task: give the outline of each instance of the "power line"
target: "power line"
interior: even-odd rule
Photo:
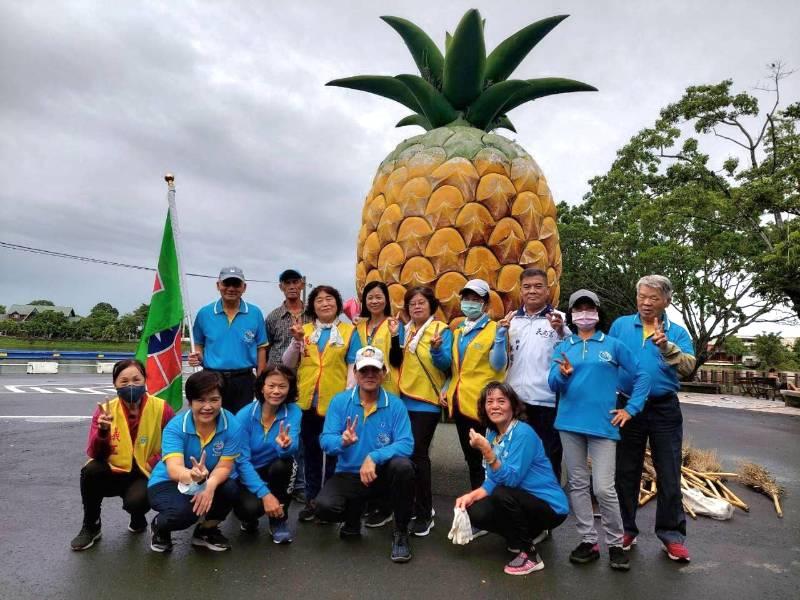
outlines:
[[[155,268],[112,261],[89,257],[75,255],[27,246],[0,241],[0,247],[24,252],[74,260],[85,262],[125,268],[155,272]],[[219,276],[195,273],[186,273],[187,276],[211,279],[217,280]],[[278,283],[270,280],[247,279],[248,283],[252,282],[265,283]]]

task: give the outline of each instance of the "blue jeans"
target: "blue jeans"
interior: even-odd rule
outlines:
[[[155,518],[157,528],[162,531],[168,532],[186,529],[198,521],[198,516],[193,511],[192,496],[185,495],[178,491],[176,481],[165,481],[148,488],[148,497],[152,509],[158,513]],[[205,520],[212,521],[223,521],[231,510],[239,492],[237,482],[229,478],[215,490],[214,497],[210,510],[205,516]]]
[[[682,495],[680,486],[682,438],[682,414],[676,393],[663,396],[649,397],[642,412],[634,417],[620,430],[621,439],[617,446],[616,469],[616,486],[625,533],[635,536],[639,533],[636,522],[641,477],[646,446],[649,440],[658,486],[655,533],[663,543],[683,543],[686,535],[686,520],[682,505]]]

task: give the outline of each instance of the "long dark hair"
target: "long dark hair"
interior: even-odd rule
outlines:
[[[380,288],[384,295],[385,300],[384,315],[388,317],[391,313],[391,303],[388,288],[384,282],[378,281],[371,281],[365,285],[361,295],[361,308],[360,317],[368,318],[372,316],[367,306],[366,297],[369,292],[376,288]]]
[[[511,386],[507,384],[496,381],[492,381],[485,386],[481,392],[478,404],[478,415],[481,425],[497,433],[497,428],[488,417],[486,410],[486,402],[488,395],[491,391],[498,390],[509,400],[512,408],[512,417],[522,421],[527,421],[526,416],[525,405]]]
[[[318,285],[310,292],[305,310],[306,315],[312,320],[316,320],[317,316],[314,307],[314,303],[318,295],[322,292],[329,294],[335,298],[337,309],[337,315],[342,313],[343,307],[343,302],[339,291],[334,287],[327,285]]]
[[[254,383],[254,394],[259,403],[263,404],[265,400],[263,393],[263,388],[268,377],[274,374],[279,374],[286,378],[289,383],[289,389],[286,397],[284,403],[295,402],[298,394],[296,377],[293,371],[284,365],[270,365],[259,374]]]
[[[136,367],[142,376],[146,378],[146,374],[145,365],[140,361],[136,359],[124,359],[115,363],[112,370],[112,382],[115,382],[122,371],[131,366]]]

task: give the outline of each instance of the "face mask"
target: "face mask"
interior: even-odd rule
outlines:
[[[466,300],[462,300],[460,306],[462,312],[467,319],[474,320],[478,319],[483,313],[483,302],[471,301]]]
[[[118,397],[129,404],[138,404],[146,393],[146,385],[131,385],[117,388],[116,389]]]
[[[599,314],[595,311],[572,311],[572,322],[581,330],[588,330],[594,328],[599,321]]]

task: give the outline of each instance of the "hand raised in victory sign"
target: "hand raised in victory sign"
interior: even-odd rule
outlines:
[[[284,421],[279,421],[279,430],[278,434],[275,439],[276,444],[284,449],[288,448],[292,444],[292,439],[289,433],[291,425],[287,423],[284,429]]]
[[[302,318],[293,316],[292,321],[294,322],[290,328],[290,335],[296,340],[302,342],[304,338],[304,332],[303,327]]]
[[[105,431],[109,430],[113,422],[113,416],[110,411],[108,400],[104,403],[97,402],[97,404],[101,412],[97,419],[97,425],[98,429]]]
[[[345,430],[342,434],[342,446],[347,447],[357,442],[358,441],[358,437],[356,433],[356,427],[358,423],[358,416],[356,415],[351,424],[351,420],[350,417],[347,417]]]
[[[560,372],[564,377],[568,377],[573,373],[574,369],[565,353],[561,352],[562,360],[555,359],[555,361],[560,367]]]
[[[206,455],[205,451],[203,451],[199,462],[192,456],[189,457],[193,467],[190,470],[190,475],[193,482],[199,483],[205,480],[208,476],[209,472],[205,465]]]
[[[498,322],[498,326],[501,327],[509,328],[512,320],[515,314],[515,311],[512,311],[505,315],[505,317]]]
[[[392,337],[399,335],[399,328],[401,320],[401,314],[399,313],[394,317],[389,317],[387,322],[390,333]]]
[[[431,349],[438,349],[442,344],[443,340],[439,332],[440,326],[437,322],[437,324],[430,342]]]
[[[663,328],[663,323],[658,317],[655,321],[655,329],[653,334],[650,339],[661,351],[665,350],[667,346],[667,338]]]
[[[469,433],[469,444],[471,447],[481,451],[483,453],[490,452],[491,447],[488,441],[484,436],[477,432],[472,428],[470,428]]]

